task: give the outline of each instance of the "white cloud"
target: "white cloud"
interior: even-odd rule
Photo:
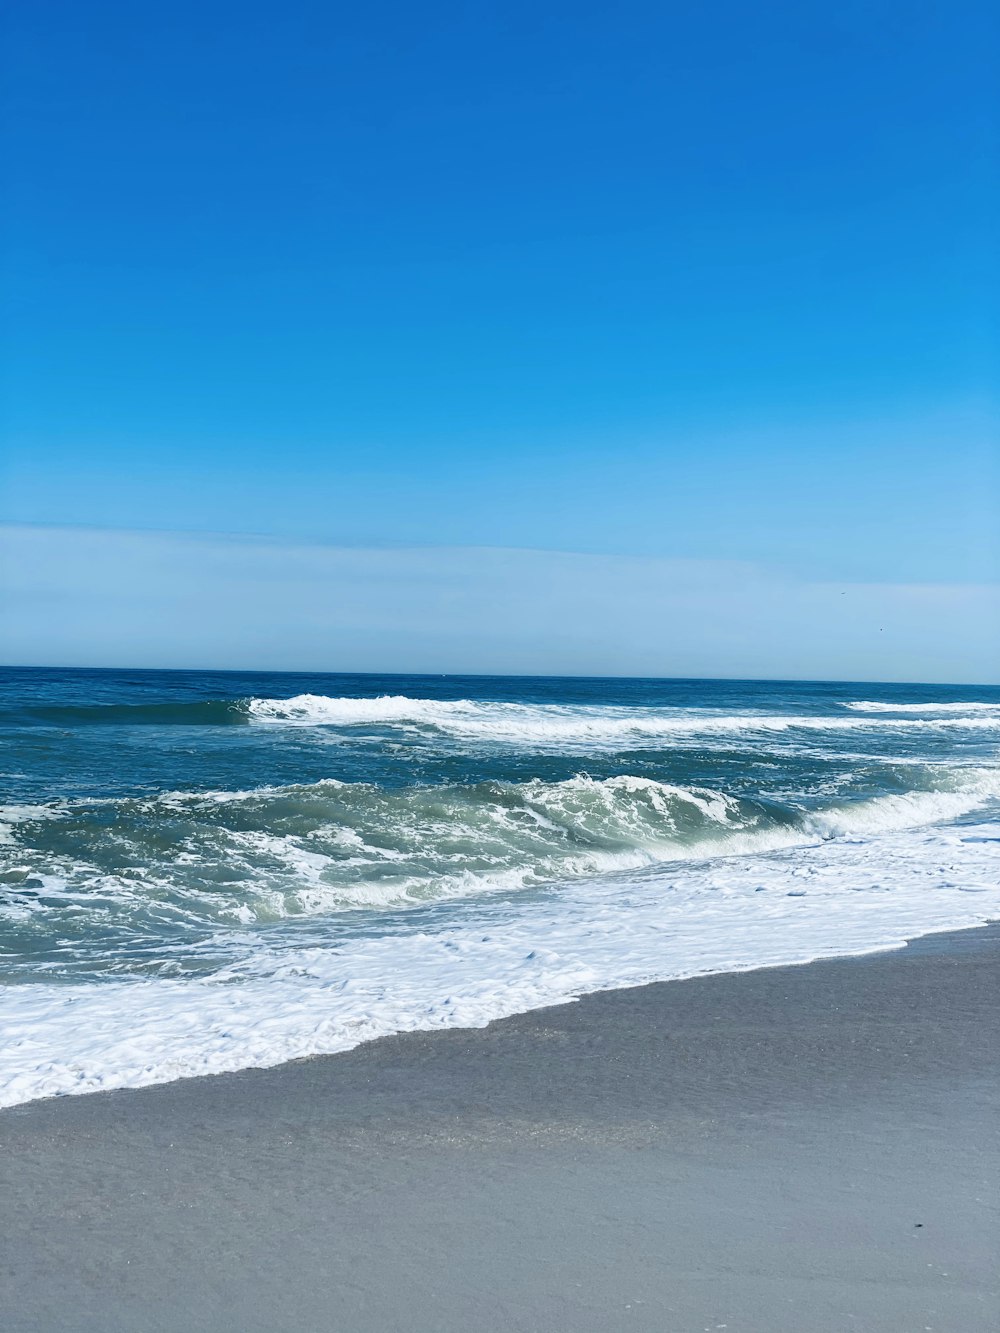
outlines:
[[[1000,663],[1000,586],[988,584],[901,584],[808,582],[767,568],[737,562],[630,557],[496,548],[369,549],[289,544],[262,538],[52,527],[0,526],[6,660],[11,663],[397,671],[665,675],[995,681]]]

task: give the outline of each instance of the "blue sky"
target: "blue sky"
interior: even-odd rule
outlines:
[[[706,630],[685,648],[617,623],[616,669],[733,675],[744,651],[721,634],[725,561],[755,572],[744,590],[758,611],[757,673],[995,679],[1000,542],[996,391],[996,23],[987,4],[303,4],[58,4],[41,1],[7,16],[4,398],[0,519],[45,527],[53,567],[76,560],[84,531],[146,533],[150,552],[192,533],[226,551],[232,533],[262,537],[286,580],[304,549],[331,578],[315,611],[284,622],[280,663],[233,623],[229,647],[159,555],[144,564],[184,664],[308,666],[490,670],[498,657],[484,551],[580,553],[579,576],[620,601],[620,562],[636,561],[668,600],[699,587]],[[65,581],[89,611],[58,633],[39,626],[16,574],[8,585],[16,659],[159,665],[166,649],[137,645],[124,605],[139,574],[86,563],[92,582]],[[917,594],[898,638],[858,641],[847,660],[819,627],[790,615],[789,584],[944,589],[953,649],[942,661]],[[409,587],[410,551],[430,548],[421,650],[388,599],[378,626],[352,622],[330,562],[341,547],[368,550],[384,581]],[[609,654],[591,633],[574,649],[563,585],[508,669],[591,671]],[[248,614],[262,570],[252,559],[226,594]],[[430,590],[463,577],[468,587],[455,602]],[[693,561],[723,580],[690,583]],[[589,595],[583,616],[612,615]]]

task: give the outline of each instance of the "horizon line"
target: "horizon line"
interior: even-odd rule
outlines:
[[[349,676],[353,677],[494,680],[636,681],[679,683],[908,686],[925,689],[1000,689],[1000,682],[924,681],[906,679],[884,680],[854,678],[777,676],[771,677],[665,675],[608,675],[531,672],[501,673],[461,671],[429,671],[259,668],[251,667],[161,667],[118,665],[87,666],[46,663],[0,663],[0,671],[49,671],[168,674],[309,676]]]

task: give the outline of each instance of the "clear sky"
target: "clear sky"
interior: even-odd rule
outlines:
[[[118,3],[35,3],[8,7],[4,35],[4,366],[0,516],[8,525],[8,660],[394,669],[638,671],[781,675],[996,679],[1000,668],[1000,453],[997,442],[997,19],[990,3],[520,3]],[[625,568],[660,607],[689,606],[686,638],[618,615]],[[542,609],[508,652],[496,643],[495,601],[523,597],[526,577]],[[346,609],[359,584],[349,551],[365,550],[387,599],[361,624]],[[207,572],[238,549],[256,553],[215,591],[162,553],[201,551]],[[283,587],[280,649],[247,631],[264,584]],[[849,619],[847,585],[900,612],[899,634]],[[734,576],[754,613],[738,641],[723,634]],[[837,588],[832,620],[801,615],[799,599],[811,588]],[[147,553],[117,565],[90,559],[103,534]],[[396,603],[419,565],[420,643]],[[552,572],[563,552],[587,587],[576,600]],[[145,602],[164,636],[136,639],[135,605]],[[20,565],[27,552],[48,571],[45,592]],[[575,621],[615,623],[613,647]],[[226,596],[228,640],[207,607]]]

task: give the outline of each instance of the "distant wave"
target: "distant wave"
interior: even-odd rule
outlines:
[[[889,704],[876,701],[852,701],[842,705],[850,715],[795,714],[613,705],[567,705],[427,699],[398,696],[363,698],[303,694],[286,699],[254,698],[81,705],[27,705],[3,713],[9,719],[57,727],[120,726],[221,727],[253,724],[352,729],[390,727],[445,735],[457,741],[550,747],[655,742],[674,738],[802,732],[935,729],[1000,730],[1000,703]]]
[[[995,716],[901,719],[879,716],[832,716],[637,707],[609,706],[577,706],[423,699],[395,696],[363,699],[304,694],[286,700],[255,698],[248,702],[249,716],[257,722],[301,726],[353,727],[368,725],[431,728],[459,739],[489,741],[505,744],[579,744],[654,740],[681,736],[854,730],[936,728],[1000,729],[1000,708]]]
[[[893,712],[923,714],[935,714],[939,713],[954,714],[982,713],[1000,714],[1000,702],[984,702],[980,701],[962,702],[929,702],[907,703],[862,700],[847,702],[842,706],[856,711],[875,713]]]

